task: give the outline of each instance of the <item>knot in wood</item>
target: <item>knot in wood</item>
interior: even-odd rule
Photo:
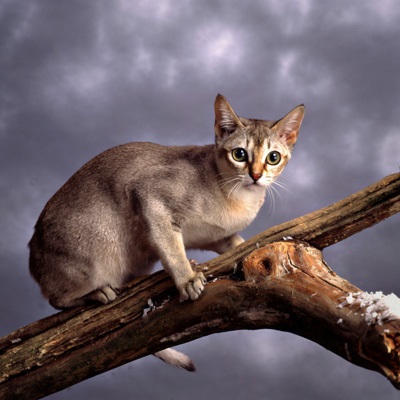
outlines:
[[[262,281],[266,279],[280,278],[290,274],[302,271],[312,275],[317,272],[327,273],[327,267],[323,260],[321,252],[317,249],[310,246],[304,242],[295,240],[293,241],[281,241],[268,244],[252,252],[243,262],[243,268],[245,280],[249,282],[255,282]]]

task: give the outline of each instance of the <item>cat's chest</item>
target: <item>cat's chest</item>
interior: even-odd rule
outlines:
[[[221,211],[219,215],[219,220],[220,224],[228,230],[234,232],[240,231],[244,229],[253,221],[260,209],[264,201],[264,195],[251,195],[247,197],[237,200],[231,200],[226,204],[226,208]]]
[[[224,203],[222,207],[210,208],[200,215],[187,220],[183,227],[183,235],[185,243],[194,246],[209,242],[216,241],[240,231],[244,229],[254,220],[264,201],[264,195],[258,195],[236,200],[231,200]]]

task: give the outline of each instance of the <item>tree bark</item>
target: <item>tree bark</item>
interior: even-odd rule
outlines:
[[[213,277],[201,297],[194,302],[179,303],[179,296],[171,280],[163,271],[134,280],[124,289],[113,303],[101,306],[82,307],[58,313],[22,328],[0,339],[0,398],[21,400],[43,397],[110,369],[160,350],[213,333],[241,329],[276,329],[291,332],[312,340],[357,365],[380,372],[388,378],[396,388],[400,389],[400,320],[387,318],[381,324],[367,324],[362,307],[356,303],[342,306],[347,294],[362,291],[334,273],[323,260],[320,250],[370,226],[400,211],[400,174],[393,174],[357,193],[328,207],[272,228],[256,236],[235,249],[197,267]]]

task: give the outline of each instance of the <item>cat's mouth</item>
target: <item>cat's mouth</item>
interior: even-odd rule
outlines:
[[[258,181],[252,181],[252,182],[245,185],[245,186],[251,190],[253,189],[256,190],[259,188],[261,189],[265,189],[268,185],[262,182]]]

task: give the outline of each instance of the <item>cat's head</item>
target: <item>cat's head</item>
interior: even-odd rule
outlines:
[[[305,111],[304,105],[299,105],[281,119],[276,121],[249,119],[240,117],[235,113],[225,97],[219,94],[215,101],[215,126],[217,162],[222,182],[228,186],[235,187],[235,192],[239,189],[258,190],[267,188],[281,173],[289,160],[294,146],[296,142]]]

